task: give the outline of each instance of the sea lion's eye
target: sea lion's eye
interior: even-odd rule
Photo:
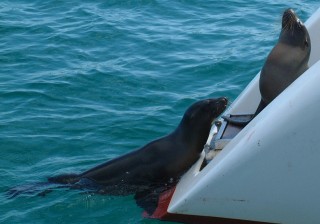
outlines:
[[[306,41],[303,43],[305,43],[305,47],[308,47],[309,45],[308,40],[304,40]]]

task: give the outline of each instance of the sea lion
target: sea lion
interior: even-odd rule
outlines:
[[[54,187],[66,187],[90,190],[99,193],[103,194],[122,195],[135,194],[135,198],[138,204],[151,212],[156,207],[159,193],[166,189],[177,181],[183,173],[187,171],[199,158],[210,132],[212,121],[224,111],[228,102],[226,98],[223,97],[215,99],[208,99],[199,101],[190,106],[186,111],[179,125],[173,132],[166,136],[149,143],[139,149],[104,163],[79,174],[66,174],[50,177],[47,182],[38,183],[37,187],[41,189],[43,196],[48,190],[42,189],[54,184]],[[23,188],[19,187],[11,189],[8,193],[10,197],[14,197],[22,193],[35,192],[35,187],[29,186]]]
[[[282,18],[282,29],[278,41],[269,54],[263,66],[260,74],[259,85],[261,96],[261,101],[253,117],[257,115],[285,89],[308,69],[308,65],[311,49],[311,43],[309,34],[305,26],[292,9],[288,9],[284,11]],[[239,122],[226,117],[223,118],[233,124],[243,126],[251,121],[250,121]]]
[[[179,177],[193,164],[198,160],[209,134],[213,120],[223,112],[227,104],[227,99],[222,97],[217,99],[210,99],[199,101],[190,106],[184,115],[179,125],[173,132],[166,136],[149,143],[139,149],[102,164],[80,174],[73,174],[61,175],[49,178],[48,181],[54,183],[73,184],[82,179],[88,179],[102,186],[116,186],[125,185],[127,190],[131,186],[135,186],[145,185],[151,183],[167,183]]]

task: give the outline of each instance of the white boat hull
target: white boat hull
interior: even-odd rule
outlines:
[[[310,68],[272,102],[224,147],[222,151],[200,172],[203,157],[184,175],[174,191],[169,192],[163,200],[167,200],[166,211],[158,213],[165,216],[157,218],[178,216],[215,218],[214,217],[226,218],[220,220],[244,220],[271,223],[303,224],[310,223],[320,223],[320,180],[318,172],[320,171],[320,146],[319,142],[320,134],[320,40],[320,8],[306,23],[311,39],[312,49],[309,64]],[[239,114],[246,114],[254,112],[260,100],[260,95],[258,87],[258,74],[230,107],[226,113]]]

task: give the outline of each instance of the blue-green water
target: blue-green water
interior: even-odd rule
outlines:
[[[142,211],[135,203],[132,196],[116,197],[82,194],[74,191],[56,190],[44,197],[29,197],[23,196],[12,199],[4,198],[4,193],[8,188],[22,184],[44,181],[46,177],[61,173],[82,171],[135,149],[155,138],[165,135],[174,129],[187,107],[196,100],[210,97],[227,96],[232,102],[260,69],[266,56],[277,39],[281,25],[281,15],[284,9],[292,7],[304,21],[320,6],[316,0],[304,1],[251,1],[234,0],[222,1],[206,1],[184,0],[178,1],[144,0],[136,1],[122,0],[68,1],[54,0],[48,1],[30,0],[4,1],[0,3],[0,198],[0,223],[138,223],[155,224],[161,221],[142,219]]]

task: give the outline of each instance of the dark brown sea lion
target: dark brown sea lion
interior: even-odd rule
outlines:
[[[308,69],[308,65],[311,49],[311,43],[309,34],[305,26],[292,9],[288,9],[284,11],[282,19],[282,29],[277,43],[269,54],[263,67],[260,74],[259,86],[261,95],[261,101],[253,117],[260,113],[265,107],[302,74]],[[233,124],[244,125],[250,121],[239,122],[226,117],[224,118]]]
[[[152,141],[139,149],[104,163],[86,171],[78,174],[64,174],[48,178],[48,182],[38,183],[38,188],[41,187],[42,192],[47,193],[42,189],[54,184],[58,187],[67,187],[81,189],[88,189],[97,193],[117,195],[122,195],[135,194],[135,199],[139,205],[150,211],[149,205],[155,208],[158,194],[177,181],[183,173],[187,171],[199,158],[210,132],[212,121],[224,111],[228,102],[226,98],[222,97],[215,99],[208,99],[199,101],[190,106],[185,113],[178,127],[170,134],[157,140]],[[27,188],[13,188],[8,193],[12,198],[20,194],[35,191],[35,187],[27,186]],[[151,202],[152,206],[147,204]]]
[[[223,112],[227,104],[227,98],[219,98],[217,99],[209,99],[196,102],[186,111],[183,118],[177,128],[170,134],[157,140],[151,142],[139,149],[107,162],[80,174],[72,175],[62,175],[49,178],[50,182],[71,184],[79,181],[80,179],[85,178],[104,186],[122,185],[143,185],[147,182],[168,182],[173,179],[177,178],[182,174],[193,164],[198,160],[208,137],[213,120]]]

